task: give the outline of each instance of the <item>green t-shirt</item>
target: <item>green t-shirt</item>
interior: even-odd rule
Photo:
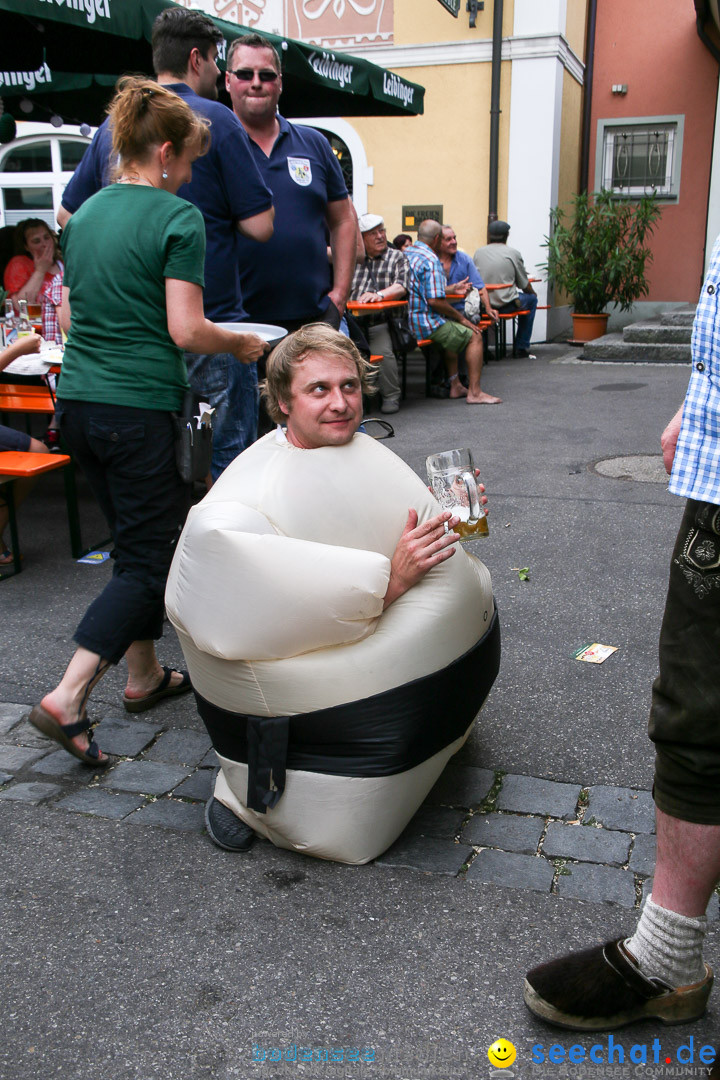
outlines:
[[[65,264],[64,283],[70,290],[71,325],[57,397],[170,411],[179,410],[188,382],[182,350],[173,343],[168,330],[164,279],[173,278],[204,285],[205,228],[201,212],[190,203],[167,192],[146,186],[113,184],[89,198],[71,218],[61,237]]]

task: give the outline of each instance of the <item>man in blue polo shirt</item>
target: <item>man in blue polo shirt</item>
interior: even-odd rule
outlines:
[[[440,246],[438,253],[448,285],[453,293],[457,293],[462,298],[458,300],[451,299],[451,304],[460,314],[465,314],[465,298],[473,288],[477,289],[486,312],[496,323],[499,317],[491,305],[489,296],[484,282],[472,259],[463,251],[459,249],[456,234],[451,225],[443,225]]]
[[[252,237],[254,242],[267,242],[273,231],[272,196],[255,166],[245,131],[229,109],[217,102],[217,47],[223,36],[210,19],[199,11],[177,8],[163,10],[153,25],[153,63],[158,81],[179,95],[198,113],[210,121],[212,137],[209,152],[194,163],[192,181],[177,192],[200,209],[206,225],[206,246],[204,308],[206,317],[217,322],[237,322],[247,318],[240,282],[240,234]],[[212,471],[213,479],[244,449],[256,439],[258,396],[256,360],[264,353],[264,343],[255,335],[247,335],[247,360],[240,364],[231,354],[185,354],[191,387],[215,407]],[[64,192],[58,223],[63,225],[81,204],[109,181],[111,142],[107,120],[98,132]]]
[[[230,47],[227,63],[226,83],[234,111],[249,136],[254,159],[267,186],[272,190],[276,214],[274,235],[269,243],[261,246],[245,238],[240,245],[240,272],[245,306],[254,321],[278,323],[292,331],[309,322],[325,321],[338,328],[349,295],[359,247],[357,219],[338,163],[326,138],[314,129],[290,123],[276,111],[282,88],[280,59],[272,45],[256,33],[237,38]],[[332,255],[332,266],[328,257],[328,240]]]

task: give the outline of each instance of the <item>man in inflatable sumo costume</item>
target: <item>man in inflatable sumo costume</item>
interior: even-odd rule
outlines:
[[[279,846],[356,865],[376,857],[394,841],[422,802],[452,754],[462,746],[497,673],[501,648],[488,568],[457,546],[449,512],[438,513],[438,504],[418,476],[394,454],[358,430],[368,367],[350,340],[323,324],[311,324],[285,339],[269,357],[265,393],[270,415],[282,425],[239,455],[188,518],[169,575],[165,604],[182,643],[199,707],[222,766],[205,817],[212,840],[229,851],[247,850],[257,833]]]

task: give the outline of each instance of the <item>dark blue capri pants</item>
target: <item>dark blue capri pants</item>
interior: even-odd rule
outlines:
[[[660,637],[660,675],[654,683],[649,731],[656,748],[654,797],[657,807],[670,816],[697,824],[720,825],[720,507],[710,503],[688,500],[673,554],[665,612]]]
[[[189,489],[181,480],[176,468],[172,414],[165,411],[58,399],[61,432],[77,464],[83,471],[111,529],[115,549],[113,576],[99,597],[89,606],[74,635],[77,644],[116,664],[132,642],[161,638],[164,614],[164,594],[168,572],[189,505]]]

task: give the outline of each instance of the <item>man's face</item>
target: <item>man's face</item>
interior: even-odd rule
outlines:
[[[205,59],[200,53],[198,59],[199,67],[197,96],[212,100],[217,99],[218,95],[217,83],[220,73],[217,63],[217,46],[211,46]]]
[[[294,368],[289,402],[280,402],[281,409],[287,415],[287,436],[290,443],[305,449],[344,445],[351,441],[362,420],[362,393],[360,379],[354,362],[348,358],[318,352],[309,354]]]
[[[362,234],[363,242],[367,256],[371,258],[375,258],[383,254],[386,250],[388,245],[386,231],[384,223],[383,223],[370,230]]]
[[[242,122],[266,121],[274,117],[282,90],[282,78],[276,72],[274,53],[270,49],[241,46],[233,53],[231,66],[233,71],[241,71],[244,78],[239,78],[229,70],[226,74],[226,87],[230,95],[234,112]],[[264,74],[269,81],[262,81],[260,73]],[[274,73],[277,77],[273,80],[269,80],[269,76]]]
[[[449,227],[444,227],[441,234],[440,255],[442,256],[453,257],[457,252],[457,238],[453,229]]]

